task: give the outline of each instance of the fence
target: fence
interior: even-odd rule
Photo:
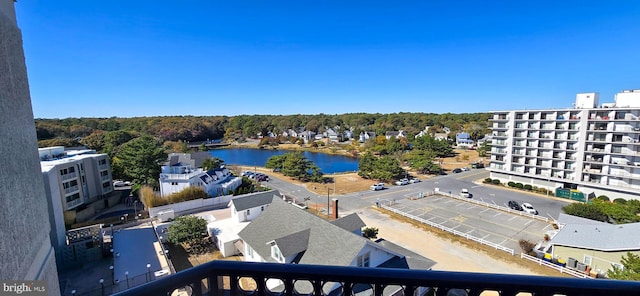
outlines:
[[[557,265],[529,255],[522,253],[520,255],[521,259],[525,259],[556,270],[560,272],[561,273],[565,273],[575,277],[582,278],[591,278],[590,276],[582,272],[577,271],[570,268],[565,267]]]
[[[520,211],[514,210],[510,208],[503,206],[498,205],[494,203],[488,203],[483,201],[470,198],[465,198],[455,195],[448,193],[438,191],[436,192],[428,192],[426,196],[433,195],[441,195],[450,197],[456,199],[475,204],[491,208],[502,211],[505,211],[514,214],[534,219],[542,221],[547,223],[549,222],[549,218]]]
[[[127,290],[128,289],[145,284],[149,282],[157,279],[153,273],[145,273],[133,276],[128,276],[126,280],[115,282],[114,283],[112,278],[106,278],[102,279],[101,278],[102,282],[96,281],[94,288],[78,290],[66,291],[61,295],[65,296],[69,295],[74,296],[100,296],[109,295]],[[84,285],[87,286],[86,282]]]
[[[432,222],[416,216],[409,214],[403,212],[390,207],[386,205],[381,205],[381,207],[385,209],[400,215],[411,219],[438,229],[451,233],[479,243],[485,245],[495,248],[495,249],[504,251],[512,255],[515,254],[514,250],[492,242],[484,240],[456,230],[447,227],[437,223]]]

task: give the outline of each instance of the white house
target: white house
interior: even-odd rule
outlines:
[[[168,156],[169,160],[161,167],[161,172],[159,181],[161,196],[167,196],[179,192],[190,186],[197,186],[201,187],[211,196],[227,195],[241,185],[242,179],[232,175],[228,169],[223,167],[222,168],[205,171],[201,168],[196,167],[194,158],[193,160],[190,154],[177,153],[173,153]]]
[[[345,266],[402,268],[409,269],[431,269],[435,262],[385,241],[374,242],[355,233],[353,227],[341,228],[345,226],[353,226],[353,223],[341,223],[337,220],[331,223],[283,201],[275,196],[272,201],[271,205],[238,234],[243,241],[244,255],[244,260],[254,262],[270,262],[286,264],[307,264]],[[283,284],[277,280],[267,282],[268,288],[273,288]],[[346,216],[353,221],[360,220],[350,216]]]
[[[270,191],[266,192],[262,192],[249,194],[233,199],[228,203],[231,210],[231,216],[234,221],[241,222],[246,222],[251,221],[260,215],[271,203],[274,195],[279,196],[279,192]]]
[[[376,133],[371,131],[363,131],[365,132],[361,132],[359,136],[359,141],[362,143],[366,142],[368,140],[376,137]]]
[[[469,134],[464,132],[462,132],[456,134],[456,145],[462,147],[471,147],[473,146],[475,142],[471,139]]]
[[[385,134],[386,139],[397,138],[406,137],[405,132],[402,130],[398,130],[400,131],[387,131]]]

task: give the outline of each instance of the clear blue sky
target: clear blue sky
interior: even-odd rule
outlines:
[[[16,2],[18,21],[23,33],[34,114],[36,118],[161,116],[168,115],[308,114],[427,112],[443,113],[483,112],[493,110],[570,107],[578,92],[601,92],[601,102],[611,102],[615,93],[624,89],[640,89],[640,1],[234,1],[23,1]]]

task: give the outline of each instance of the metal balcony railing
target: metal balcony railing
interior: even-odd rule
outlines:
[[[501,296],[512,295],[522,292],[538,295],[638,295],[640,288],[640,282],[567,278],[515,275],[393,269],[286,264],[239,262],[233,261],[212,261],[116,294],[121,296],[138,295],[169,295],[178,289],[194,295],[371,295],[379,296],[386,295],[479,295],[484,291],[497,291]],[[268,282],[280,281],[280,285],[272,289],[267,288]],[[241,284],[243,278],[252,280],[254,287]]]

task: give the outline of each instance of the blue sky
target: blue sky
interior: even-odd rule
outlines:
[[[309,114],[424,112],[445,113],[483,112],[493,110],[571,107],[577,92],[600,92],[600,102],[611,102],[615,93],[624,89],[640,89],[640,1],[235,1],[19,1],[15,3],[19,26],[22,30],[35,118],[164,116],[172,115]]]

